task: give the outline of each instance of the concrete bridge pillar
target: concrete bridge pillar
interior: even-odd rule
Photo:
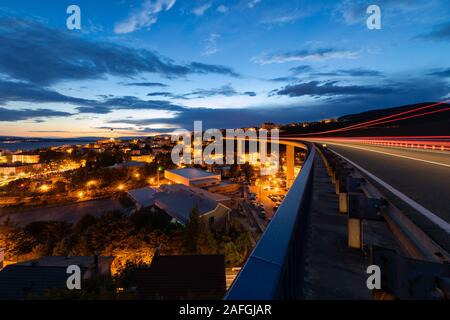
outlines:
[[[287,144],[286,149],[286,161],[287,173],[286,180],[287,186],[289,189],[292,185],[294,181],[294,171],[295,155],[294,148],[296,147]]]

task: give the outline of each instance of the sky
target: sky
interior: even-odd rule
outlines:
[[[317,120],[382,108],[414,103],[446,100],[450,97],[450,7],[447,0],[284,0],[93,0],[50,1],[0,0],[0,136],[57,137],[110,136],[111,128],[116,136],[141,136],[167,132],[180,128],[192,129],[194,121],[203,121],[203,129],[257,126],[264,122],[286,123]],[[81,30],[69,30],[66,25],[68,5],[78,5],[81,13]],[[368,18],[367,7],[374,4],[381,8],[381,29],[369,29],[365,23]]]

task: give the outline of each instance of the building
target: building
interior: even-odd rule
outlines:
[[[174,185],[165,185],[161,186],[161,192],[154,194],[155,206],[164,211],[169,215],[177,222],[185,226],[189,220],[193,208],[197,206],[201,218],[206,219],[215,228],[223,228],[226,224],[229,218],[231,212],[230,205],[232,200],[228,197],[221,195],[212,193],[202,189],[194,187],[190,187],[180,184]]]
[[[108,167],[105,168],[108,169],[119,169],[134,168],[138,168],[143,167],[147,164],[145,162],[129,161],[127,162],[125,162]]]
[[[9,164],[7,165],[0,165],[0,175],[11,176],[17,175],[21,173],[24,173],[40,169],[42,164],[17,165]]]
[[[67,288],[66,282],[68,277],[67,270],[68,266],[73,265],[78,265],[82,272],[82,279],[88,279],[96,274],[110,274],[110,268],[114,257],[106,257],[96,255],[88,257],[68,257],[64,256],[46,257],[7,266],[0,273],[0,300],[21,300],[42,295],[47,289],[63,289]]]
[[[130,198],[135,204],[136,209],[139,210],[143,208],[145,208],[152,207],[155,203],[155,196],[157,192],[158,194],[158,190],[155,189],[150,187],[145,187],[140,189],[136,189],[128,191],[128,194]]]
[[[232,193],[236,192],[240,189],[240,185],[237,183],[232,182],[228,181],[223,181],[218,184],[204,187],[204,189],[210,192],[215,193]]]
[[[268,123],[264,123],[261,125],[261,129],[270,130],[274,129],[278,129],[278,126],[275,124],[271,122],[266,122]]]
[[[132,284],[136,289],[139,299],[154,299],[173,300],[200,299],[204,300],[221,299],[225,296],[226,288],[225,260],[223,255],[181,255],[177,256],[155,256],[150,267],[144,267],[136,269],[132,277]]]
[[[187,186],[200,187],[198,188],[214,185],[220,184],[221,180],[221,175],[193,168],[181,168],[183,169],[167,170],[165,172],[165,178],[177,184],[182,184]]]
[[[11,162],[14,163],[21,162],[19,163],[26,164],[35,164],[39,163],[40,159],[40,156],[38,155],[17,154],[16,154],[12,155],[12,159]]]
[[[153,162],[155,157],[152,155],[132,155],[131,157],[131,161],[136,162],[140,162],[151,163]]]
[[[40,156],[38,155],[17,154],[11,154],[13,155],[8,155],[0,156],[0,163],[15,164],[15,163],[30,164],[35,164],[39,163],[40,159]]]
[[[31,260],[15,264],[12,266],[22,266],[53,267],[62,267],[66,268],[72,265],[77,265],[81,268],[87,270],[84,273],[84,279],[87,279],[91,277],[97,272],[103,275],[109,275],[110,273],[111,265],[115,257],[109,256],[104,256],[94,255],[92,256],[47,256],[39,258],[40,259]]]

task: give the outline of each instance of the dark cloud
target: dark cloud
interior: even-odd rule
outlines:
[[[450,68],[443,68],[445,69],[435,70],[427,74],[430,75],[445,78],[450,78]]]
[[[285,77],[279,77],[270,79],[269,81],[274,82],[295,82],[299,80],[299,78],[291,76],[287,76]]]
[[[283,63],[299,61],[319,61],[331,59],[346,59],[355,58],[358,54],[358,52],[348,50],[344,50],[333,48],[319,48],[317,49],[311,49],[297,50],[279,53],[263,54],[259,56],[252,58],[253,62],[263,65],[277,63]]]
[[[183,97],[188,98],[205,98],[215,96],[222,96],[229,97],[233,96],[244,95],[253,97],[256,96],[256,93],[251,91],[243,92],[242,93],[238,92],[230,85],[225,85],[219,88],[207,89],[200,89],[194,90],[194,91],[183,95]]]
[[[379,77],[384,76],[382,72],[376,70],[359,68],[354,68],[356,69],[340,69],[335,71],[319,73],[315,73],[314,75],[327,76],[339,76],[360,77]]]
[[[208,74],[212,73],[238,77],[237,73],[230,68],[218,65],[212,65],[195,62],[184,65],[176,63],[172,60],[162,56],[155,52],[143,49],[136,49],[104,42],[92,42],[68,32],[50,28],[38,22],[5,17],[0,17],[0,72],[14,79],[27,81],[41,85],[49,85],[65,80],[97,79],[109,75],[125,77],[132,77],[146,72],[158,74],[167,77],[178,77],[190,74]]]
[[[292,97],[309,96],[327,96],[350,95],[379,94],[393,93],[393,89],[388,86],[371,86],[351,85],[341,86],[335,81],[320,82],[318,81],[309,81],[311,82],[306,82],[289,85],[279,90],[275,90],[272,94],[280,95],[284,95]]]
[[[170,98],[181,98],[183,97],[174,94],[170,92],[154,92],[147,94],[147,96],[152,97],[158,96]]]
[[[50,89],[44,88],[31,84],[19,82],[0,81],[0,104],[5,104],[9,102],[53,103],[65,103],[75,105],[79,113],[84,113],[107,114],[114,110],[133,109],[145,109],[162,110],[177,111],[182,110],[185,108],[173,104],[167,101],[159,100],[142,100],[133,96],[113,97],[108,96],[101,100],[93,100],[77,98],[64,95]]]
[[[296,74],[296,75],[301,74],[308,73],[313,71],[313,68],[311,66],[307,65],[299,65],[301,66],[294,67],[290,69],[289,69],[291,73]]]
[[[449,41],[450,39],[450,23],[445,23],[447,24],[443,24],[436,27],[430,32],[426,34],[419,35],[418,38],[424,39],[426,40],[445,41]]]
[[[213,65],[196,62],[195,62],[188,64],[188,67],[191,73],[206,74],[212,73],[226,75],[233,77],[240,77],[240,75],[228,67],[219,65]]]
[[[168,98],[179,99],[195,99],[211,97],[216,96],[224,96],[228,97],[235,96],[248,96],[252,97],[256,96],[256,93],[252,91],[240,92],[236,91],[231,85],[225,85],[219,88],[205,89],[198,89],[191,92],[186,93],[182,94],[174,94],[170,92],[156,92],[150,93],[146,96],[154,97],[152,96],[160,96]]]
[[[8,102],[12,102],[16,101],[36,103],[61,103],[84,104],[96,103],[93,101],[66,96],[50,89],[27,83],[22,82],[0,81],[0,104],[4,104]]]
[[[163,83],[155,82],[134,82],[132,83],[123,83],[124,85],[129,86],[150,87],[168,87],[168,85]]]
[[[38,118],[60,117],[65,116],[70,116],[71,114],[67,112],[64,112],[47,109],[20,109],[16,110],[8,109],[0,107],[0,122],[7,122],[11,121],[12,122],[17,121],[28,120]]]

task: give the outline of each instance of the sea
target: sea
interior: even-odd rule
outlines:
[[[99,139],[54,139],[20,139],[22,138],[14,139],[9,138],[5,139],[0,138],[0,150],[8,150],[14,152],[19,150],[26,151],[33,151],[33,150],[66,145],[73,145],[93,143]]]

